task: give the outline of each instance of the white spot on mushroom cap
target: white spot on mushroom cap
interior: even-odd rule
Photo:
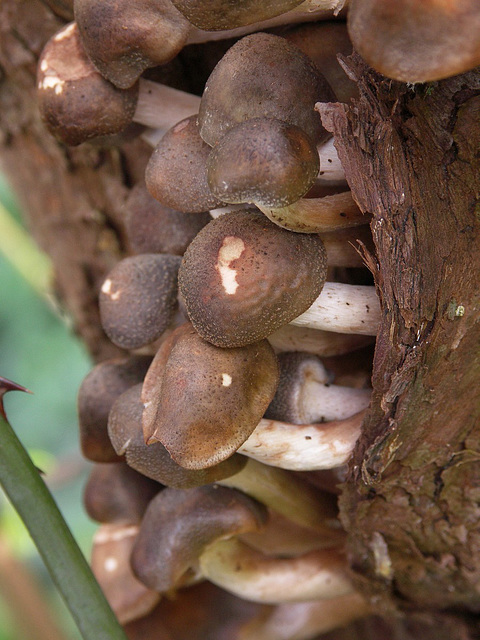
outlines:
[[[118,567],[118,561],[115,557],[111,556],[110,556],[105,559],[104,563],[104,567],[107,572],[111,572],[115,571]]]
[[[223,373],[222,376],[222,386],[227,387],[229,387],[230,386],[232,382],[232,378],[229,374],[225,373]]]
[[[101,288],[102,293],[110,297],[111,300],[116,301],[120,298],[121,292],[121,290],[113,291],[112,290],[112,280],[108,277],[103,284]]]
[[[75,29],[76,27],[76,23],[72,23],[66,27],[59,32],[53,39],[57,42],[69,37]]]
[[[65,82],[55,75],[48,75],[48,73],[39,84],[39,89],[54,89],[56,96],[62,93]]]
[[[215,268],[219,272],[224,290],[227,295],[235,295],[239,285],[236,279],[237,271],[230,266],[232,262],[241,256],[245,249],[245,244],[241,238],[234,236],[228,236],[223,239],[222,245],[218,253],[218,259]]]

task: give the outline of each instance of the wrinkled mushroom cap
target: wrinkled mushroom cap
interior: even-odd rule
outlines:
[[[77,404],[81,447],[83,455],[88,459],[95,462],[117,462],[119,458],[112,446],[107,432],[108,416],[114,402],[126,390],[142,381],[151,361],[150,357],[135,356],[127,358],[121,358],[105,361],[95,366],[87,375],[82,382],[78,394]]]
[[[138,473],[123,462],[115,463],[96,464],[90,474],[84,490],[84,505],[87,513],[92,519],[102,523],[133,524],[140,522],[150,500],[162,489],[161,485]]]
[[[177,307],[177,275],[181,257],[164,254],[142,254],[121,260],[108,275],[102,286],[99,298],[100,312],[102,325],[107,335],[116,345],[126,349],[134,349],[149,344],[158,338],[170,325]]]
[[[95,66],[104,77],[120,88],[127,88],[133,85],[145,69],[166,63],[175,57],[183,47],[191,27],[188,22],[169,0],[117,0],[113,3],[99,0],[75,0],[75,16],[86,52]]]
[[[162,593],[181,586],[186,580],[197,572],[198,560],[203,550],[217,540],[260,529],[266,520],[266,509],[260,504],[238,491],[216,485],[211,485],[187,490],[166,489],[153,500],[147,510],[132,552],[131,562],[134,573],[145,585]]]
[[[462,73],[480,64],[480,3],[475,0],[368,0],[351,0],[348,16],[348,29],[355,48],[372,67],[386,76],[400,81],[413,83],[433,81]]]
[[[138,98],[138,84],[127,90],[118,89],[99,74],[84,51],[76,24],[72,23],[63,28],[48,41],[40,57],[37,72],[38,100],[41,116],[51,133],[67,145],[77,145],[89,139],[120,132],[132,121]]]
[[[201,29],[209,31],[232,29],[262,21],[277,16],[290,10],[301,4],[304,0],[280,0],[265,2],[265,0],[223,0],[171,0],[177,8],[192,24]]]
[[[218,481],[237,473],[246,465],[246,457],[239,455],[235,455],[217,465],[207,469],[193,470],[183,468],[172,460],[168,452],[159,441],[146,446],[143,435],[142,422],[143,403],[141,401],[141,385],[137,385],[118,398],[113,406],[109,417],[108,430],[113,446],[119,455],[124,455],[127,465],[141,474],[167,486],[180,489],[185,489]]]
[[[259,117],[275,118],[299,126],[316,144],[328,137],[314,108],[316,102],[335,101],[335,96],[329,85],[309,58],[296,47],[279,36],[263,33],[258,33],[244,38],[231,47],[217,65],[208,79],[202,99],[198,118],[201,138],[213,147],[230,128],[249,119]]]
[[[177,463],[189,469],[201,469],[216,464],[232,455],[254,430],[274,395],[278,380],[278,369],[275,354],[266,340],[242,347],[231,349],[218,348],[203,340],[191,327],[182,333],[169,352],[159,390],[152,401],[155,406],[152,439],[159,440]]]
[[[229,130],[212,150],[208,160],[208,181],[213,194],[226,203],[258,203],[270,207],[284,207],[297,201],[307,192],[314,182],[319,170],[319,157],[316,147],[307,135],[299,127],[271,118],[254,118],[240,124]]]
[[[179,122],[166,133],[160,141],[154,151],[147,166],[145,177],[147,188],[150,194],[161,203],[179,211],[195,213],[203,212],[219,206],[223,203],[212,193],[208,184],[206,165],[211,149],[202,139],[199,134],[196,114]]]
[[[249,210],[226,214],[211,222],[199,233],[186,251],[179,273],[179,286],[190,319],[195,328],[204,339],[220,347],[234,347],[249,344],[266,337],[307,310],[321,292],[326,276],[326,253],[320,238],[311,234],[293,234],[272,223],[260,212]]]
[[[136,254],[147,253],[162,253],[178,255],[182,255],[195,236],[211,219],[209,212],[199,213],[184,213],[170,208],[160,203],[150,195],[143,184],[138,184],[131,191],[125,205],[123,212],[126,235],[132,252]]]

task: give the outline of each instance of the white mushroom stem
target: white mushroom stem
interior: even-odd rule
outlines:
[[[297,409],[298,413],[308,418],[307,422],[325,422],[337,420],[343,420],[368,407],[370,401],[371,393],[371,389],[359,389],[322,382],[312,379],[306,379],[302,385],[300,405]]]
[[[333,137],[317,147],[320,160],[320,169],[317,180],[320,183],[345,182],[345,174],[336,149],[334,145],[334,139]]]
[[[324,598],[328,599],[346,595],[353,592],[352,585],[346,574],[346,564],[344,558],[335,550],[318,550],[293,558],[275,558],[266,556],[234,538],[213,543],[201,555],[199,561],[200,572],[204,577],[229,592],[249,601],[274,604],[284,602],[294,602]]]
[[[352,333],[373,336],[377,334],[381,318],[381,311],[378,296],[373,286],[350,285],[341,283],[327,282],[319,296],[309,309],[293,320],[291,324],[303,327],[341,333]]]
[[[342,355],[361,348],[373,342],[373,338],[369,336],[363,336],[355,334],[347,334],[337,333],[293,325],[289,324],[279,329],[268,337],[268,340],[277,352],[302,351],[324,357],[329,357],[338,355]]]
[[[339,527],[336,517],[336,509],[330,496],[315,489],[307,483],[285,470],[266,465],[251,459],[240,472],[216,483],[238,489],[298,524],[316,530],[323,536],[330,538],[335,537]]]
[[[308,640],[348,624],[371,613],[371,608],[362,596],[356,592],[347,595],[327,600],[281,604],[275,607],[268,617],[260,616],[248,624],[242,630],[241,640]]]
[[[274,420],[262,419],[250,436],[237,451],[266,464],[285,469],[300,471],[327,469],[334,468],[347,462],[351,455],[361,432],[361,425],[366,411],[362,411],[344,420],[326,423],[303,425],[295,425]]]
[[[273,18],[242,27],[221,31],[206,31],[199,29],[193,28],[188,37],[187,44],[195,44],[232,38],[238,38],[251,33],[280,26],[315,21],[322,19],[329,18],[338,14],[346,5],[348,0],[306,0],[297,7],[287,12]]]
[[[303,198],[285,207],[268,207],[256,202],[256,206],[274,223],[289,230],[302,233],[320,233],[367,224],[370,220],[369,216],[362,213],[355,202],[350,191],[317,198]]]

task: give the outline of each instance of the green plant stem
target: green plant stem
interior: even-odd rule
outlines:
[[[5,492],[25,524],[44,562],[69,609],[81,633],[84,640],[127,640],[123,630],[112,611],[76,542],[43,480],[8,422],[0,414],[0,482]]]

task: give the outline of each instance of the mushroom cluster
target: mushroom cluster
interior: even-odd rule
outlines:
[[[92,564],[99,581],[130,638],[196,638],[197,629],[169,630],[184,603],[195,601],[203,625],[198,638],[307,639],[368,613],[368,606],[349,580],[336,504],[337,486],[358,437],[371,394],[369,380],[373,342],[380,320],[380,304],[360,251],[373,251],[368,216],[361,214],[347,185],[331,139],[321,125],[315,103],[354,99],[356,90],[336,58],[357,48],[373,66],[394,78],[415,82],[443,77],[436,69],[417,74],[401,45],[426,67],[439,56],[438,39],[424,25],[438,22],[445,33],[449,2],[413,3],[421,18],[411,18],[412,1],[351,0],[346,22],[327,22],[344,8],[345,0],[228,1],[148,0],[109,3],[75,0],[75,22],[65,26],[45,47],[38,66],[39,105],[45,124],[61,142],[73,146],[95,138],[112,145],[112,137],[136,122],[143,138],[154,147],[143,182],[135,185],[125,203],[123,225],[127,254],[105,278],[98,297],[104,332],[126,357],[98,364],[81,383],[78,405],[82,452],[95,465],[85,491],[86,510],[101,526],[94,540]],[[142,77],[145,71],[170,62],[186,44],[235,37],[210,74],[201,97]],[[464,56],[454,46],[455,59],[447,74],[478,64],[479,9],[467,0],[456,9],[466,26]],[[219,605],[225,608],[225,618],[212,620]],[[411,44],[421,40],[420,55]]]

